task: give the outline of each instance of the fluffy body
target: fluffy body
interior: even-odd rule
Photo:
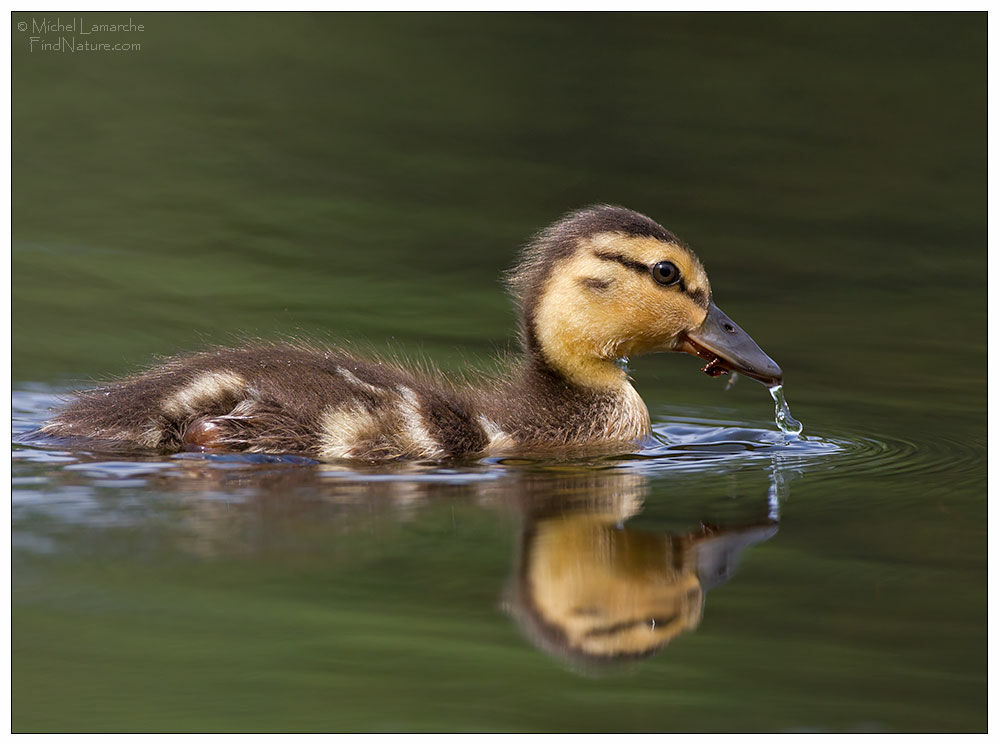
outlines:
[[[620,392],[576,388],[555,376],[528,369],[480,389],[455,385],[442,376],[412,372],[386,361],[356,359],[341,351],[319,349],[299,344],[275,344],[244,348],[219,348],[167,360],[139,376],[76,394],[72,402],[40,430],[44,435],[130,444],[138,448],[173,452],[191,446],[242,452],[303,454],[325,460],[347,458],[378,460],[401,458],[440,459],[503,454],[528,449],[580,446],[602,440],[635,440],[648,430],[648,412],[633,388]],[[525,387],[535,393],[528,401],[524,397]]]
[[[699,260],[678,238],[649,218],[621,207],[598,206],[571,213],[537,235],[528,245],[508,279],[521,315],[522,358],[504,375],[479,386],[453,383],[443,375],[410,370],[393,363],[295,343],[212,349],[192,355],[172,358],[135,377],[80,393],[40,431],[50,437],[84,438],[127,447],[166,451],[195,448],[262,453],[296,453],[323,459],[444,459],[580,448],[633,442],[649,432],[648,410],[617,361],[621,356],[676,349],[678,336],[703,322],[710,300],[710,286]],[[666,288],[653,281],[649,268],[663,260],[674,263],[684,280]]]

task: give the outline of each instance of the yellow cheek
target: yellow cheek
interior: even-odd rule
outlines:
[[[707,312],[683,293],[651,288],[620,297],[609,298],[597,308],[598,325],[607,335],[616,337],[621,345],[623,355],[636,354],[667,346],[681,333],[697,327],[702,323]]]

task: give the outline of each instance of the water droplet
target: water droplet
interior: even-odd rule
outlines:
[[[768,389],[775,403],[775,420],[778,427],[785,435],[797,436],[803,431],[803,425],[792,416],[784,394],[782,385],[776,385],[768,388]]]

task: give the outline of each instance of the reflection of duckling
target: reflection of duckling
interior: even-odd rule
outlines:
[[[617,529],[614,521],[600,515],[578,515],[541,522],[527,538],[528,552],[523,580],[538,620],[559,636],[559,642],[568,648],[591,657],[619,657],[648,653],[668,643],[675,635],[698,626],[702,609],[702,591],[693,567],[684,560],[684,541],[628,529]]]
[[[511,591],[511,611],[534,643],[549,653],[583,663],[635,658],[653,654],[682,632],[693,630],[700,624],[705,592],[729,578],[743,549],[771,537],[778,530],[775,522],[739,528],[703,529],[683,535],[657,535],[620,526],[635,507],[617,504],[626,511],[593,505],[585,511],[555,514],[527,521],[520,549],[520,566]]]
[[[704,370],[713,376],[732,369],[771,384],[781,381],[781,369],[712,302],[707,275],[693,252],[671,233],[647,217],[620,207],[596,206],[569,214],[534,238],[509,280],[520,307],[523,361],[505,377],[476,388],[453,385],[441,377],[421,374],[381,361],[364,361],[337,351],[287,344],[237,349],[216,349],[167,361],[136,377],[81,394],[40,431],[49,436],[95,438],[128,447],[171,450],[193,447],[252,452],[291,452],[322,458],[445,458],[634,441],[649,432],[649,413],[619,363],[622,357],[656,351],[684,351],[709,360]]]

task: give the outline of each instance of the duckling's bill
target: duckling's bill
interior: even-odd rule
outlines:
[[[765,353],[750,336],[712,302],[704,320],[699,327],[682,335],[676,349],[708,360],[702,370],[713,378],[728,372],[738,372],[769,386],[782,384],[782,371],[778,364]]]

